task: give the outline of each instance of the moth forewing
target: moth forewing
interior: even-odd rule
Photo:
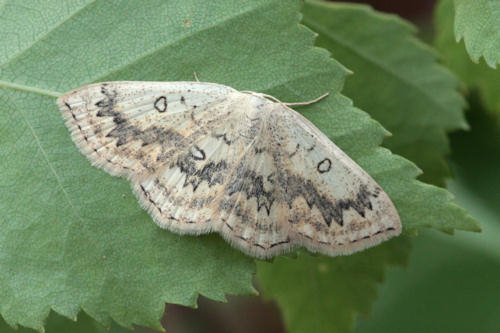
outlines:
[[[233,245],[249,255],[260,258],[269,258],[299,246],[332,256],[352,253],[377,244],[401,232],[401,221],[390,199],[375,181],[310,122],[285,104],[258,93],[242,92],[220,84],[200,82],[144,82],[126,81],[93,84],[68,92],[57,101],[75,144],[92,163],[113,175],[128,178],[139,201],[159,226],[181,234],[198,234],[218,232]]]

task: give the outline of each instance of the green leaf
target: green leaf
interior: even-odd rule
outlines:
[[[264,295],[275,298],[282,310],[289,333],[302,332],[351,332],[354,328],[355,314],[360,313],[364,315],[369,315],[372,302],[377,298],[377,283],[382,282],[386,269],[386,265],[401,265],[406,264],[409,251],[409,243],[407,237],[399,237],[378,246],[350,256],[331,258],[320,256],[315,257],[303,255],[296,259],[282,257],[275,259],[273,263],[258,262],[258,277],[262,284]]]
[[[383,142],[384,146],[416,163],[425,173],[420,177],[423,181],[443,186],[445,178],[449,176],[449,169],[444,157],[449,151],[447,132],[467,127],[462,111],[466,103],[457,91],[458,82],[445,68],[437,64],[435,54],[432,49],[417,40],[414,36],[416,29],[408,23],[392,15],[381,14],[366,6],[348,4],[307,1],[303,9],[304,17],[303,22],[319,34],[316,44],[329,50],[335,58],[354,72],[354,76],[348,78],[343,93],[354,100],[355,104],[367,112],[394,135]]]
[[[201,237],[179,236],[156,227],[147,213],[140,209],[127,181],[113,177],[91,166],[74,145],[56,106],[54,97],[67,90],[92,82],[111,80],[192,80],[193,70],[205,81],[227,84],[237,89],[265,92],[286,101],[305,101],[331,90],[330,98],[300,109],[379,182],[394,200],[407,231],[423,225],[448,230],[455,228],[474,230],[478,226],[464,211],[451,203],[451,196],[446,191],[415,181],[418,170],[413,164],[377,146],[388,132],[339,94],[347,71],[329,58],[326,51],[312,47],[314,36],[310,31],[298,25],[300,0],[191,1],[93,1],[69,3],[54,0],[41,3],[33,2],[30,8],[5,0],[0,10],[0,35],[5,36],[0,45],[0,219],[0,312],[7,323],[41,329],[50,309],[66,317],[75,318],[80,309],[107,326],[112,320],[128,328],[134,323],[158,328],[165,301],[194,307],[199,293],[215,300],[225,300],[225,294],[248,294],[254,292],[251,282],[255,262],[233,249],[216,234]]]
[[[453,26],[454,10],[452,0],[443,0],[439,2],[435,12],[435,23],[437,31],[435,42],[436,46],[442,54],[446,65],[456,73],[467,85],[470,90],[478,92],[488,111],[495,115],[500,123],[500,95],[498,92],[500,89],[500,71],[493,69],[482,61],[477,64],[471,62],[462,44],[457,44],[453,36]]]
[[[500,0],[454,0],[455,10],[455,21],[454,30],[457,42],[463,38],[467,51],[472,59],[477,62],[482,55],[486,62],[490,67],[495,68],[500,61]]]

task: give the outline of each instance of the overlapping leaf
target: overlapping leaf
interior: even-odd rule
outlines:
[[[287,101],[311,99],[332,88],[329,99],[301,110],[375,178],[393,198],[407,230],[420,226],[431,226],[441,229],[476,229],[475,222],[461,209],[453,205],[446,191],[414,181],[419,170],[409,162],[377,147],[386,133],[381,127],[339,94],[346,71],[329,58],[325,51],[312,47],[313,33],[298,25],[300,1],[252,0],[235,2],[227,0],[149,1],[84,1],[68,3],[52,0],[26,7],[15,1],[4,1],[0,8],[0,35],[5,36],[0,47],[0,313],[8,323],[40,328],[50,309],[74,319],[81,308],[103,324],[113,319],[125,327],[135,323],[158,327],[164,301],[194,306],[198,294],[223,301],[225,293],[252,293],[251,278],[255,266],[251,260],[234,250],[217,236],[192,237],[175,235],[156,227],[134,198],[126,181],[114,178],[91,166],[72,143],[53,99],[60,93],[87,83],[108,80],[190,80],[195,70],[202,80],[227,84],[239,89],[267,92]]]
[[[457,44],[454,38],[453,27],[454,10],[453,5],[453,0],[443,0],[438,3],[435,14],[435,23],[437,31],[435,42],[436,46],[442,54],[446,65],[454,71],[468,86],[468,90],[477,91],[481,97],[486,109],[497,117],[498,121],[500,122],[500,85],[500,70],[491,68],[481,61],[477,64],[471,62],[469,57],[464,49],[463,42]]]
[[[428,47],[414,38],[415,28],[408,23],[394,16],[376,12],[365,6],[349,4],[308,1],[303,9],[304,17],[303,22],[319,34],[316,44],[331,51],[335,58],[354,72],[354,76],[348,78],[343,93],[354,100],[355,104],[381,123],[394,135],[385,141],[384,145],[393,151],[415,162],[424,172],[420,179],[442,186],[449,172],[444,156],[449,152],[447,132],[467,127],[463,116],[464,101],[457,90],[458,82],[447,70],[436,62],[436,54]]]
[[[454,30],[457,42],[463,38],[468,53],[474,61],[478,61],[480,57],[483,57],[488,65],[495,68],[500,61],[500,0],[454,0],[455,10],[455,21]]]

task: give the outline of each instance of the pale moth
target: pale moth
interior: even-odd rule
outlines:
[[[220,84],[200,82],[124,82],[95,83],[66,93],[57,100],[73,140],[84,155],[94,164],[112,175],[128,178],[141,205],[148,211],[159,226],[180,234],[202,234],[217,231],[231,244],[248,255],[260,258],[269,258],[298,247],[332,256],[349,254],[375,245],[401,232],[401,223],[396,209],[388,196],[375,181],[310,122],[287,105],[267,95],[251,92],[243,92]]]

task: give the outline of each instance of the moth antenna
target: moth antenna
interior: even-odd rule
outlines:
[[[294,106],[307,105],[315,103],[327,97],[330,94],[327,92],[322,95],[312,100],[304,102],[302,102],[282,103],[285,104],[287,106]]]
[[[261,93],[257,93],[250,91],[241,91],[241,92],[250,94],[263,97],[269,99],[286,106],[288,107],[293,106],[298,106],[309,105],[317,102],[325,98],[330,94],[327,92],[320,96],[312,100],[304,102],[292,102],[290,103],[281,101],[275,97],[274,96]]]

